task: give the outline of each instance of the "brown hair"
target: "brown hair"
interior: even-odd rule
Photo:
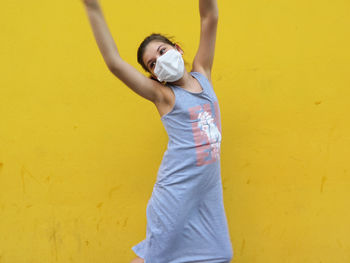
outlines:
[[[172,40],[173,39],[172,37],[168,37],[161,34],[156,33],[152,33],[152,34],[145,38],[140,45],[137,52],[137,59],[138,63],[142,66],[144,70],[150,73],[148,69],[144,63],[143,58],[144,53],[147,46],[150,42],[155,41],[159,41],[170,45],[175,46],[175,42],[174,44]]]

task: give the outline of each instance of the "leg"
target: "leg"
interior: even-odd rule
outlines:
[[[144,263],[144,259],[143,259],[139,257],[138,257],[134,259],[130,262],[133,263]]]

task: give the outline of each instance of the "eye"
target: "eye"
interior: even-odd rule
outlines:
[[[160,54],[163,55],[165,52],[166,48],[165,47],[160,50]]]
[[[155,62],[151,62],[150,65],[150,67],[152,70],[155,65]]]

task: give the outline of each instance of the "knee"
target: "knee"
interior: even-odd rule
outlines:
[[[138,257],[134,259],[129,263],[144,263],[144,259],[143,259],[139,257]]]

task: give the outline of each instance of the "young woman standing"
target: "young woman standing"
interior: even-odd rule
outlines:
[[[220,164],[221,124],[219,104],[211,83],[211,72],[214,55],[218,17],[217,0],[199,0],[199,9],[201,21],[200,44],[190,72],[186,71],[182,57],[183,51],[180,46],[159,34],[153,34],[145,38],[138,50],[138,61],[150,75],[151,79],[145,76],[121,58],[106,23],[98,0],[83,0],[91,27],[100,51],[109,70],[137,94],[154,103],[169,137],[169,142],[157,174],[157,179],[146,209],[147,223],[146,239],[131,248],[139,256],[131,263],[188,263],[192,262],[221,263],[229,263],[233,256],[233,252],[224,208]]]

